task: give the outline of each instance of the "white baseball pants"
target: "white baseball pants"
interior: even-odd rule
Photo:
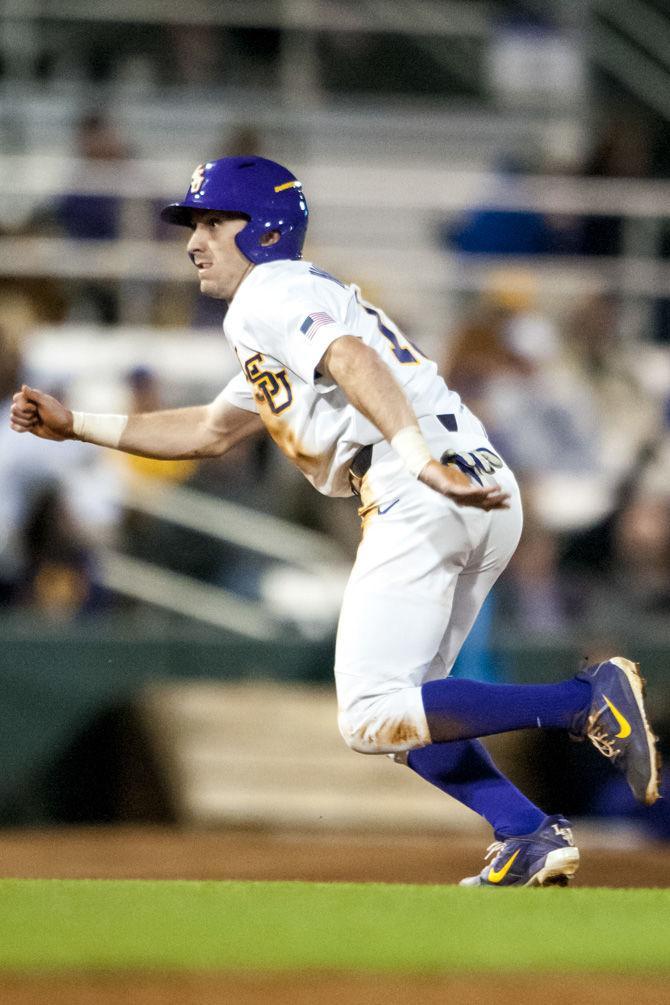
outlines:
[[[394,753],[421,747],[431,742],[421,696],[421,684],[448,675],[487,595],[517,547],[522,527],[522,512],[518,486],[510,469],[502,462],[492,474],[478,472],[484,482],[495,480],[510,494],[509,509],[488,511],[459,506],[410,477],[391,448],[385,442],[374,447],[371,467],[363,480],[361,496],[364,533],[344,596],[337,636],[335,669],[340,731],[348,746],[362,753]],[[470,458],[475,450],[493,451],[478,421],[464,408],[458,418],[459,432],[446,432],[434,416],[420,422],[435,458],[448,449]]]

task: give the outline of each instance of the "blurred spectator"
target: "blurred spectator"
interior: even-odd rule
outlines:
[[[18,341],[8,336],[6,329],[3,326],[0,330],[0,401],[8,400],[17,388],[21,365],[19,346]]]
[[[574,616],[587,621],[592,590],[597,594],[602,573],[610,573],[613,525],[617,516],[629,503],[631,486],[658,432],[659,410],[636,374],[636,364],[644,353],[637,346],[634,353],[618,340],[615,302],[604,294],[591,295],[578,304],[562,334],[535,309],[530,288],[524,291],[508,277],[509,285],[484,296],[456,338],[448,365],[448,380],[482,416],[492,440],[520,476],[526,503],[526,531],[506,578],[514,600],[510,604],[519,623],[528,631],[557,632]]]
[[[648,384],[645,361],[654,350],[643,343],[627,341],[620,332],[618,300],[610,293],[600,292],[585,297],[577,303],[564,328],[560,375],[562,382],[582,388],[582,396],[589,395],[598,419],[598,453],[600,462],[617,484],[621,484],[635,464],[638,456],[657,435],[662,421],[661,411]]]
[[[670,359],[663,359],[662,352],[648,344],[626,342],[619,332],[617,301],[607,294],[596,294],[579,302],[565,330],[566,346],[558,378],[588,391],[598,417],[597,444],[601,488],[610,495],[610,505],[599,520],[576,531],[564,544],[562,558],[563,574],[574,581],[575,611],[584,611],[584,583],[595,623],[614,625],[625,623],[639,627],[639,618],[652,612],[655,597],[670,596],[670,556],[665,540],[670,469],[664,467],[660,455],[664,441],[662,400],[663,386],[670,387]]]
[[[120,235],[120,204],[118,196],[73,192],[61,198],[56,208],[56,217],[68,237],[84,240],[113,240]],[[81,117],[75,127],[75,154],[85,162],[116,161],[126,159],[129,150],[121,140],[115,128],[105,115],[99,112],[91,112]]]
[[[65,441],[57,446],[31,436],[20,436],[9,428],[9,412],[12,392],[20,385],[21,361],[19,353],[9,351],[0,338],[0,387],[3,393],[0,402],[0,513],[0,596],[6,605],[36,608],[49,616],[68,618],[97,609],[106,603],[104,594],[94,585],[95,545],[113,537],[118,518],[118,479],[102,453],[79,441]]]
[[[106,593],[95,581],[95,553],[68,509],[57,484],[45,482],[26,515],[27,519],[23,531],[25,554],[25,568],[18,585],[16,600],[19,606],[28,606],[38,614],[53,620],[68,621],[82,614],[91,614],[107,606],[108,600]]]
[[[492,279],[491,288],[481,296],[454,337],[446,367],[448,380],[478,412],[512,467],[522,476],[544,470],[549,458],[566,470],[581,471],[594,465],[594,449],[590,442],[596,419],[591,408],[587,412],[575,410],[571,387],[557,386],[552,373],[560,354],[560,335],[555,325],[537,309],[532,279],[525,273],[502,272]]]
[[[507,593],[502,602],[503,616],[525,632],[547,635],[559,634],[567,623],[569,614],[568,595],[560,574],[560,537],[542,524],[532,505],[526,505],[524,516],[524,532],[511,564],[505,582]]]
[[[157,554],[161,556],[161,561],[169,567],[182,572],[209,578],[213,575],[210,543],[180,527],[162,521],[132,508],[124,514],[122,525],[122,538],[124,545],[134,556],[153,562]],[[152,492],[161,482],[180,483],[189,481],[197,469],[197,462],[190,460],[162,460],[115,452],[113,458],[126,484],[142,492]],[[159,410],[166,407],[159,379],[149,367],[139,366],[127,373],[128,413]],[[151,481],[145,485],[142,481],[133,485],[137,476]]]
[[[54,217],[59,230],[66,236],[74,240],[89,241],[111,241],[121,237],[121,221],[122,201],[118,196],[87,192],[84,185],[84,191],[74,190],[60,199],[54,207]],[[87,167],[106,162],[118,162],[127,158],[130,152],[105,112],[96,111],[87,113],[80,118],[75,127],[75,153],[81,160],[78,172],[86,172]],[[88,281],[81,284],[69,312],[78,320],[90,320],[109,325],[117,323],[119,319],[118,292],[114,284],[97,281]]]
[[[539,211],[504,209],[500,206],[514,196],[522,170],[518,163],[509,160],[497,171],[497,185],[488,198],[465,214],[455,225],[450,223],[443,226],[440,232],[440,239],[443,247],[470,254],[509,256],[540,255],[557,253],[563,250],[563,232],[553,228],[548,217]]]
[[[492,442],[515,470],[527,493],[532,483],[557,457],[572,468],[582,470],[593,463],[587,440],[574,425],[570,414],[558,401],[544,375],[558,351],[558,336],[552,325],[534,308],[532,286],[526,276],[508,275],[497,278],[496,288],[482,296],[456,336],[447,366],[447,380],[484,421]],[[559,631],[566,619],[558,583],[558,544],[555,536],[537,517],[532,503],[527,502],[526,531],[505,579],[514,597],[512,604],[517,624],[529,631]]]
[[[212,89],[221,78],[225,62],[225,51],[222,52],[222,39],[211,25],[186,24],[180,23],[166,25],[167,40],[167,50],[173,62],[174,79],[181,87],[203,88]]]
[[[652,168],[652,146],[649,131],[637,116],[610,121],[598,137],[581,171],[582,176],[588,178],[649,178]],[[619,215],[602,215],[585,216],[581,225],[581,238],[578,252],[585,255],[617,256],[623,252],[624,218]]]
[[[51,324],[63,322],[67,307],[66,299],[57,281],[46,277],[26,277],[0,277],[0,325],[11,342],[18,343],[26,332],[38,323]]]
[[[124,515],[122,526],[123,547],[132,555],[153,564],[158,560],[160,565],[179,573],[226,587],[243,596],[257,597],[260,577],[269,560],[254,553],[181,525],[154,517],[131,507]],[[193,460],[161,460],[114,452],[113,459],[135,491],[154,493],[162,483],[183,484],[195,489],[251,505],[258,505],[258,484],[265,466],[267,441],[250,438],[221,458],[208,459],[203,465]],[[140,366],[127,373],[128,407],[129,413],[155,411],[166,407],[164,390],[158,377],[149,367]],[[137,481],[136,475],[151,481]]]
[[[191,478],[197,467],[197,462],[192,460],[168,461],[142,457],[130,454],[116,453],[114,457],[128,473],[142,475],[159,480],[182,482]],[[156,411],[166,407],[162,394],[159,378],[148,366],[138,366],[127,374],[128,402],[128,414]]]
[[[640,451],[637,469],[629,485],[625,501],[612,527],[613,571],[613,587],[616,595],[609,599],[637,617],[655,618],[657,625],[664,625],[670,612],[670,413],[670,356],[665,356],[666,398],[661,414],[661,422],[645,445],[646,449]]]
[[[641,492],[620,514],[614,528],[614,546],[618,581],[625,577],[625,585],[621,581],[617,585],[624,588],[628,603],[641,613],[667,615],[670,611],[670,494],[663,498]]]

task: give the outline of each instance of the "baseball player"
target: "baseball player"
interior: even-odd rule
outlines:
[[[537,727],[566,729],[577,738],[588,737],[624,774],[636,797],[649,805],[658,798],[658,761],[643,702],[643,683],[635,664],[618,656],[553,685],[502,685],[448,677],[485,597],[514,552],[522,529],[521,503],[515,478],[477,419],[438,375],[436,365],[408,340],[383,311],[365,301],[358,290],[301,258],[309,212],[301,184],[288,169],[260,157],[230,157],[199,165],[184,199],[163,209],[163,219],[190,229],[187,249],[203,293],[229,302],[223,330],[240,363],[240,371],[209,405],[126,416],[72,412],[51,396],[25,386],[13,397],[12,429],[53,440],[74,438],[144,456],[170,459],[218,456],[262,427],[321,493],[337,496],[359,495],[363,535],[343,601],[336,646],[335,671],[341,736],[355,752],[389,755],[484,817],[495,831],[490,864],[464,884],[492,886],[565,884],[578,867],[580,857],[565,817],[544,815],[499,771],[477,738],[505,731]]]

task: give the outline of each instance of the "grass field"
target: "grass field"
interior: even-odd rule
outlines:
[[[1,880],[0,885],[0,968],[7,970],[238,970],[276,971],[297,970],[432,974],[475,970],[500,973],[607,971],[638,973],[670,970],[670,890],[574,889],[476,891],[444,886],[348,883],[49,880]]]

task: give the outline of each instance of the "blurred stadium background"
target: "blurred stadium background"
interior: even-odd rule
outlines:
[[[288,164],[303,181],[312,209],[306,257],[361,287],[440,363],[445,376],[477,411],[524,484],[527,516],[523,543],[479,620],[457,670],[487,680],[555,679],[614,649],[642,662],[663,746],[670,737],[670,148],[670,5],[663,0],[405,0],[192,0],[188,5],[150,0],[2,0],[0,7],[0,574],[2,661],[0,672],[0,823],[4,828],[116,824],[351,833],[482,836],[476,819],[389,762],[350,755],[337,735],[331,666],[338,602],[359,535],[354,504],[320,498],[265,440],[248,443],[218,462],[153,463],[76,443],[45,444],[8,430],[10,395],[24,379],[90,411],[139,410],[210,401],[236,368],[220,334],[225,305],[199,297],[180,235],[158,222],[158,206],[182,195],[197,162],[226,154],[259,153]],[[670,840],[668,804],[637,811],[605,766],[555,737],[526,734],[492,744],[505,766],[545,808],[575,815],[596,841]],[[7,829],[4,850],[18,848]]]

